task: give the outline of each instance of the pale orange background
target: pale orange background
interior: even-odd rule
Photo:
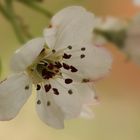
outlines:
[[[35,103],[35,92],[30,98],[24,107],[19,114],[14,120],[7,122],[0,122],[0,140],[67,140],[108,140],[140,140],[140,67],[131,62],[127,62],[124,55],[112,45],[110,44],[106,47],[111,51],[114,61],[112,70],[109,76],[100,82],[96,83],[96,89],[98,94],[100,98],[100,105],[93,107],[93,111],[95,112],[95,119],[91,120],[75,119],[76,120],[67,121],[64,130],[56,130],[49,127],[43,124],[39,119],[35,111],[34,105]],[[43,6],[54,12],[54,13],[62,8],[72,5],[79,5],[83,6],[89,10],[100,16],[106,16],[106,15],[122,17],[127,19],[135,15],[140,11],[140,7],[137,7],[132,4],[132,0],[66,0],[43,0],[45,1]],[[3,72],[2,77],[4,77],[9,73],[8,64],[11,56],[14,50],[19,47],[19,45],[11,27],[7,21],[0,14],[0,56],[3,62]],[[42,35],[42,29],[49,24],[47,18],[19,4],[16,4],[15,7],[18,13],[25,18],[26,22],[30,24],[32,32],[37,36]]]

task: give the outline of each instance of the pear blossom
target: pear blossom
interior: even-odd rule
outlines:
[[[126,35],[127,34],[125,39],[124,40],[124,45],[122,49],[124,53],[125,52],[128,55],[129,59],[130,59],[137,64],[140,65],[140,15],[136,16],[135,16],[130,23],[126,31]]]
[[[75,118],[81,116],[88,117],[93,114],[88,106],[92,105],[95,102],[96,98],[95,90],[93,88],[93,82],[105,76],[111,69],[112,59],[110,54],[107,50],[102,47],[94,46],[93,39],[93,30],[96,25],[95,16],[91,13],[87,11],[83,8],[78,6],[73,6],[64,9],[57,13],[52,19],[49,27],[44,30],[44,36],[33,39],[28,42],[15,52],[11,60],[10,67],[13,73],[6,79],[0,83],[0,120],[5,121],[10,120],[17,116],[17,115],[30,96],[31,95],[33,86],[35,87],[37,92],[36,103],[36,109],[40,119],[49,126],[60,129],[64,127],[64,120]]]
[[[104,18],[100,18],[100,24],[99,24],[95,27],[98,28],[102,30],[112,30],[116,31],[121,30],[126,27],[126,22],[125,21],[115,17],[109,16],[105,18],[103,19]]]
[[[104,42],[101,43],[104,44],[109,41],[110,42],[114,43],[122,52],[126,54],[126,56],[127,60],[131,60],[137,64],[139,65],[140,63],[140,28],[140,15],[135,16],[135,17],[128,21],[123,20],[116,18],[115,20],[115,17],[113,18],[108,19],[103,22],[101,22],[97,28],[96,26],[95,33],[96,34],[102,38],[104,38]]]
[[[134,5],[139,6],[140,4],[140,0],[133,0]]]
[[[95,27],[94,31],[94,35],[98,40],[99,44],[103,45],[107,43],[108,42],[110,42],[115,43],[120,49],[124,44],[124,39],[126,35],[126,30],[128,26],[128,22],[127,24],[126,20],[121,19],[114,17],[109,16],[105,18],[98,18],[99,20],[99,24]]]

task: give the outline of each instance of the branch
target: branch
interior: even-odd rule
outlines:
[[[21,30],[19,25],[16,19],[11,5],[12,3],[12,1],[7,0],[6,3],[6,4],[4,7],[1,3],[0,6],[0,11],[3,15],[11,24],[16,35],[18,40],[19,40],[20,43],[24,43],[25,41],[24,37]]]
[[[53,15],[51,12],[41,7],[36,3],[35,2],[37,1],[34,1],[30,0],[32,1],[28,0],[18,0],[18,1],[31,8],[35,10],[36,11],[37,11],[43,14],[49,18],[51,18]]]

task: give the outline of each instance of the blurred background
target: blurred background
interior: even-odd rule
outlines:
[[[112,71],[105,79],[100,81],[96,83],[96,89],[99,96],[100,101],[99,105],[92,107],[96,117],[92,120],[77,119],[68,121],[65,122],[65,130],[56,130],[49,127],[40,121],[35,111],[35,92],[31,97],[14,120],[7,122],[0,122],[0,140],[67,140],[86,140],[84,139],[93,140],[140,140],[140,66],[136,65],[130,61],[126,61],[125,56],[120,52],[111,44],[107,44],[106,48],[110,50],[114,59]],[[74,5],[79,5],[83,6],[87,9],[99,16],[115,16],[123,18],[128,19],[140,12],[140,5],[139,7],[133,4],[132,0],[68,0],[44,0],[42,5],[46,8],[54,13],[67,6]],[[2,59],[3,70],[1,79],[5,77],[10,73],[8,64],[12,54],[20,45],[9,23],[5,20],[0,13],[0,56]],[[23,16],[26,22],[26,23],[30,24],[31,30],[35,36],[40,36],[44,27],[48,26],[49,22],[47,18],[40,14],[16,2],[15,7],[18,14]]]

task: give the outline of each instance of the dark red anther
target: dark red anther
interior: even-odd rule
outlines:
[[[47,69],[43,69],[42,74],[43,78],[45,79],[49,79],[53,77],[54,75],[55,77],[55,73],[54,73],[50,71],[45,70]]]
[[[65,83],[68,84],[72,83],[73,81],[74,80],[67,78],[69,79],[65,79]]]
[[[55,95],[59,95],[59,93],[58,89],[54,88],[53,87],[53,91]]]
[[[51,85],[49,84],[44,86],[46,92],[49,92],[50,88],[51,90]]]
[[[70,66],[71,72],[77,72],[79,70],[74,67],[74,66]]]
[[[70,54],[68,54],[64,53],[63,58],[68,59],[70,59],[72,55]]]
[[[71,44],[70,46],[69,44],[68,49],[70,49],[71,51],[72,47]]]
[[[38,99],[37,104],[40,105],[41,103],[40,99],[39,101]]]
[[[53,48],[52,53],[55,53],[57,51],[54,49]]]
[[[81,59],[85,58],[85,55],[83,54],[82,53],[80,57]]]
[[[68,90],[68,92],[70,95],[74,93],[73,92],[70,88],[70,90]]]
[[[90,82],[90,80],[88,79],[83,79],[82,82],[85,83]]]
[[[64,63],[63,64],[63,68],[67,70],[71,69],[70,68],[70,66],[68,64]]]
[[[87,49],[84,47],[80,49],[82,50],[80,51],[85,51]]]
[[[51,62],[48,66],[48,67],[51,71],[54,67],[54,66]]]
[[[55,62],[55,66],[58,68],[62,68],[62,64],[59,62]]]
[[[67,70],[71,69],[70,68],[70,66],[68,64],[64,63],[63,64],[63,68]]]
[[[40,90],[41,88],[41,87],[38,83],[37,86],[36,90]]]
[[[51,102],[49,101],[47,101],[47,106],[50,106],[51,104]]]
[[[42,74],[43,78],[47,73],[47,70],[45,69],[42,70]]]

